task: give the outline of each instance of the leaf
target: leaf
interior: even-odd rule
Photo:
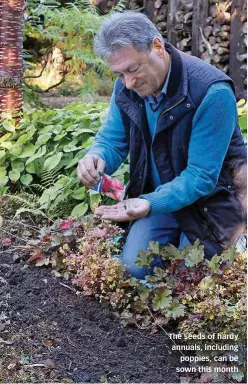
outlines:
[[[149,255],[151,254],[150,253],[146,251],[140,251],[139,250],[137,259],[135,263],[135,264],[140,267],[149,267],[151,262],[153,261],[153,257]]]
[[[158,242],[150,241],[149,244],[148,250],[152,253],[158,255],[160,254],[160,247]]]
[[[93,212],[97,207],[99,204],[101,200],[101,195],[98,193],[92,193],[92,191],[90,191],[90,196],[89,194],[90,202],[90,207]]]
[[[36,173],[35,165],[33,161],[32,163],[30,163],[25,167],[27,168],[25,168],[27,172],[32,173]]]
[[[14,145],[10,142],[6,141],[2,143],[1,142],[1,147],[4,148],[8,149],[9,151],[12,147]]]
[[[182,251],[178,250],[175,246],[171,244],[167,244],[166,246],[161,248],[160,253],[162,259],[169,260],[167,259],[172,260],[180,259],[184,256],[182,256]]]
[[[72,211],[70,216],[75,217],[80,217],[82,216],[87,212],[88,208],[88,204],[83,202],[84,203],[81,203],[75,206],[73,210]]]
[[[11,145],[13,146],[9,149],[9,153],[14,156],[16,157],[19,156],[22,150],[22,146],[16,143],[17,144]]]
[[[43,167],[44,167],[45,170],[50,171],[56,167],[59,163],[62,157],[63,153],[61,152],[59,152],[59,153],[48,158],[46,160]]]
[[[22,160],[16,159],[12,161],[12,169],[18,170],[18,171],[22,172],[24,169],[24,164]]]
[[[212,260],[207,260],[206,258],[205,262],[207,263],[208,267],[212,272],[216,273],[221,272],[222,274],[222,271],[220,269],[221,260],[220,256],[216,255],[215,255],[210,259]]]
[[[32,125],[30,129],[24,134],[19,137],[17,141],[17,144],[21,145],[24,144],[29,141],[32,136],[33,136],[36,131],[36,129],[34,125]]]
[[[12,136],[12,134],[10,133],[6,133],[6,134],[0,137],[0,142],[2,146],[2,143],[6,141],[6,140]]]
[[[15,132],[15,126],[13,124],[6,120],[5,119],[2,123],[3,128],[8,131],[11,132]]]
[[[174,319],[178,318],[179,317],[183,317],[185,314],[185,306],[183,304],[179,304],[177,301],[173,301],[168,309],[165,309],[167,310],[163,312],[167,315],[165,316],[172,317]]]
[[[28,185],[32,182],[33,178],[30,174],[25,174],[21,176],[20,180],[23,185]]]
[[[24,148],[21,153],[20,152],[19,158],[24,158],[33,156],[37,148],[38,147],[31,143],[30,143],[25,147]]]
[[[5,150],[0,150],[0,159],[2,159],[5,155],[6,154]]]
[[[30,263],[35,262],[39,260],[44,260],[45,258],[45,256],[43,252],[39,251],[36,252],[30,257],[29,258],[27,261],[27,263]]]
[[[43,146],[40,148],[39,148],[37,152],[26,161],[26,165],[34,161],[34,160],[39,158],[45,155],[46,153],[46,147],[45,145]]]
[[[51,137],[52,135],[52,133],[45,133],[41,135],[40,135],[37,140],[35,144],[36,145],[43,145],[47,143]]]
[[[243,116],[239,117],[238,122],[239,125],[242,131],[242,132],[246,133],[247,131],[247,115],[241,115]]]
[[[73,198],[77,200],[83,200],[85,198],[86,194],[86,189],[83,185],[83,187],[81,187],[74,192],[73,191],[72,198]]]
[[[153,306],[152,306],[155,311],[162,310],[168,307],[172,301],[171,292],[168,288],[159,288],[155,291],[156,293],[153,299]]]
[[[59,227],[57,228],[60,230],[66,230],[70,228],[74,225],[75,222],[73,220],[65,219],[67,220],[62,220],[60,223]]]
[[[221,255],[221,260],[224,261],[228,261],[229,263],[233,263],[235,259],[238,254],[236,247],[237,246],[232,246],[234,247],[231,247],[227,250],[223,251],[223,253]]]
[[[19,180],[20,176],[20,171],[16,169],[14,169],[10,171],[8,175],[11,181],[17,182],[15,181]]]
[[[185,254],[184,261],[185,259],[185,264],[187,267],[191,267],[195,265],[196,265],[204,260],[204,246],[200,245],[199,239],[198,241],[197,239],[193,245],[194,246],[186,246],[185,249]]]
[[[198,286],[203,290],[208,289],[213,287],[214,285],[215,284],[213,279],[212,276],[207,276],[205,277],[201,280],[201,281]]]

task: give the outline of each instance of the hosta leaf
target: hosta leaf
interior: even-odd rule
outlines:
[[[5,155],[6,154],[5,150],[0,150],[0,159],[2,159]]]
[[[24,144],[29,141],[29,139],[33,136],[36,131],[36,129],[33,124],[26,133],[22,135],[18,138],[17,143],[21,145]]]
[[[19,181],[20,175],[20,171],[16,169],[14,169],[9,172],[9,176],[10,180],[16,182],[18,179]]]
[[[72,211],[70,216],[75,217],[80,217],[82,216],[87,212],[88,208],[88,204],[86,203],[81,203],[74,207],[74,209]]]
[[[167,317],[173,317],[171,318],[175,319],[179,317],[183,317],[185,314],[185,306],[182,304],[177,303],[179,302],[173,301],[169,308],[164,311]]]
[[[1,147],[4,148],[8,149],[9,151],[12,147],[14,145],[10,142],[6,141],[2,143],[1,142]]]
[[[2,127],[6,130],[10,132],[15,132],[15,126],[11,123],[8,121],[6,120],[2,122]]]
[[[16,169],[21,172],[24,170],[24,162],[22,160],[16,159],[12,161],[12,169]]]
[[[93,212],[97,207],[99,204],[101,200],[101,195],[98,193],[92,193],[92,190],[89,197],[90,197],[90,207]]]
[[[83,185],[83,187],[81,187],[72,194],[72,198],[76,199],[77,200],[83,200],[85,198],[86,194],[86,189]]]
[[[28,185],[32,182],[33,178],[30,174],[24,174],[26,175],[22,175],[20,179],[21,183],[25,185]]]
[[[162,310],[168,307],[172,301],[171,292],[168,288],[159,288],[154,292],[156,292],[155,295],[153,299],[153,308],[155,311]]]
[[[46,160],[44,164],[44,169],[47,169],[45,170],[50,171],[56,167],[59,163],[61,159],[63,154],[61,153],[63,152],[59,152],[59,153],[48,158]]]
[[[10,133],[6,133],[6,134],[0,137],[0,143],[2,143],[6,141],[6,140],[12,136],[12,134]]]
[[[25,168],[28,173],[36,173],[35,165],[33,161],[32,163],[29,163]]]
[[[16,157],[19,156],[22,150],[22,146],[21,145],[16,143],[17,144],[11,145],[13,146],[9,149],[9,153],[14,156]]]
[[[51,137],[52,135],[52,133],[45,133],[41,135],[40,135],[37,140],[35,144],[36,145],[43,145],[47,143]]]
[[[42,146],[41,148],[39,148],[37,152],[26,161],[26,165],[34,161],[34,160],[39,158],[45,155],[46,153],[46,145]]]
[[[37,148],[38,147],[31,143],[27,144],[27,146],[25,146],[21,153],[20,152],[19,158],[24,158],[33,156]]]

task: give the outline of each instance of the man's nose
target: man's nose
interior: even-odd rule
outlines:
[[[126,74],[124,78],[125,82],[125,85],[127,89],[132,89],[134,86],[136,81],[132,74]]]

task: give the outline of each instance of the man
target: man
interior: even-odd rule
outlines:
[[[78,179],[90,189],[99,179],[99,171],[111,174],[117,169],[130,152],[130,182],[128,188],[128,199],[113,206],[100,206],[94,212],[104,219],[133,222],[122,255],[123,261],[130,273],[138,278],[143,278],[147,271],[134,265],[138,251],[147,249],[149,241],[158,241],[163,245],[170,243],[180,247],[191,244],[198,238],[205,247],[206,258],[210,258],[237,243],[245,228],[246,154],[245,146],[237,122],[237,112],[232,80],[219,70],[197,58],[184,54],[168,43],[164,43],[163,38],[149,19],[140,13],[132,12],[114,14],[105,20],[95,39],[95,52],[106,61],[111,69],[118,77],[114,89],[107,118],[88,154],[78,163]]]

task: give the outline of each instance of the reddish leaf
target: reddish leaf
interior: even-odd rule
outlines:
[[[45,243],[46,242],[50,242],[52,238],[52,235],[51,234],[47,234],[43,236],[40,240],[40,242]]]
[[[3,239],[2,242],[3,247],[7,247],[11,245],[12,243],[12,242],[11,238],[6,237],[6,238]]]
[[[106,236],[107,235],[107,231],[106,229],[102,229],[95,227],[97,228],[90,229],[90,235],[97,238],[101,238]]]
[[[66,230],[70,228],[74,225],[74,221],[72,220],[66,219],[68,220],[63,220],[60,224],[58,229],[61,230]]]
[[[26,261],[29,263],[35,262],[39,260],[43,260],[45,259],[45,255],[40,251],[39,251],[35,253]]]

